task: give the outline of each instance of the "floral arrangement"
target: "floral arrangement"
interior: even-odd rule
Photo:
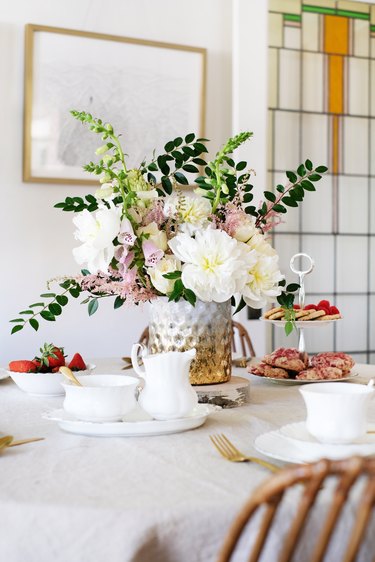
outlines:
[[[114,297],[115,310],[125,303],[138,304],[165,295],[171,302],[183,299],[194,305],[196,300],[221,302],[231,299],[238,310],[247,304],[254,308],[261,308],[278,298],[280,304],[289,310],[289,320],[293,322],[293,293],[299,285],[285,286],[285,279],[279,269],[278,256],[267,238],[268,231],[279,223],[289,207],[297,207],[307,191],[315,191],[315,184],[328,169],[324,166],[314,167],[309,159],[294,171],[286,171],[287,181],[285,185],[277,185],[275,192],[266,191],[258,208],[254,205],[251,179],[254,174],[245,161],[235,162],[231,154],[253,135],[249,132],[243,132],[228,140],[212,161],[206,162],[202,155],[208,152],[205,138],[196,138],[193,133],[166,142],[164,153],[140,164],[137,169],[128,169],[124,150],[112,126],[86,112],[71,111],[72,115],[101,137],[103,144],[96,150],[99,160],[86,165],[84,169],[98,178],[101,185],[97,191],[84,197],[69,197],[54,206],[74,214],[75,238],[80,244],[73,250],[74,258],[82,268],[80,275],[57,279],[62,290],[59,294],[48,292],[40,296],[48,302],[34,302],[15,319],[12,333],[19,332],[27,323],[37,330],[39,326],[38,317],[53,322],[71,297],[76,298],[82,293],[88,294],[82,302],[88,304],[89,315],[95,314],[101,298]],[[186,174],[196,174],[194,194],[182,188],[190,183]]]

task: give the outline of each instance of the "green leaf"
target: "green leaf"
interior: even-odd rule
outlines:
[[[257,216],[256,207],[254,206],[247,206],[245,209],[245,213],[253,216]]]
[[[170,195],[172,194],[173,188],[172,184],[169,178],[164,176],[161,178],[161,182],[164,189],[167,194]]]
[[[64,295],[57,295],[56,300],[59,305],[64,306],[68,303],[68,297],[67,297]]]
[[[25,311],[20,311],[19,314],[33,315],[35,313],[31,310],[23,310]]]
[[[173,142],[175,147],[177,147],[181,145],[183,141],[182,137],[179,137],[175,138]]]
[[[240,311],[246,306],[246,302],[244,300],[242,296],[240,300],[240,301],[234,313],[235,314],[236,314]]]
[[[148,169],[150,171],[157,171],[158,169],[158,167],[156,163],[155,162],[151,162],[153,163],[149,164]]]
[[[234,307],[236,306],[236,301],[234,296],[232,296],[231,299],[231,306]]]
[[[302,176],[306,175],[306,170],[303,164],[302,164],[297,168],[297,172],[300,177],[304,177]]]
[[[117,296],[114,302],[114,309],[117,309],[124,305],[125,299],[123,299],[119,296]]]
[[[237,163],[236,168],[237,171],[241,171],[245,169],[247,165],[247,162],[245,161],[241,161]]]
[[[200,166],[205,166],[207,164],[206,161],[201,158],[196,157],[198,158],[193,158],[192,162],[193,161],[196,164]]]
[[[193,142],[195,138],[195,134],[193,133],[191,133],[185,136],[185,143],[189,144]]]
[[[292,283],[287,285],[286,290],[288,292],[293,292],[297,291],[300,287],[300,285],[296,283]]]
[[[48,307],[49,311],[55,316],[59,316],[62,312],[62,309],[60,305],[56,303],[51,303]]]
[[[292,183],[296,183],[298,179],[295,173],[291,171],[286,171],[286,175],[290,182]]]
[[[244,203],[250,203],[253,199],[254,198],[253,194],[249,193],[246,193],[243,198]]]
[[[167,142],[164,148],[166,152],[172,152],[170,151],[174,150],[175,146],[174,142],[173,141]]]
[[[71,281],[69,280],[67,280],[65,281],[61,283],[60,282],[60,287],[65,288],[63,289],[68,289],[70,287],[71,283]],[[41,294],[40,296],[42,296]]]
[[[28,306],[31,308],[38,307],[42,306],[40,307],[44,307],[44,303],[42,302],[37,302],[39,303],[34,303]]]
[[[276,201],[276,197],[275,194],[269,191],[264,191],[264,195],[266,199],[274,203]]]
[[[39,325],[38,321],[34,318],[33,318],[29,320],[29,322],[32,327],[35,331],[37,331],[39,327]]]
[[[313,181],[314,182],[318,181],[320,180],[322,176],[318,174],[312,174],[309,176],[309,180]]]
[[[302,201],[304,197],[304,193],[302,187],[302,194],[297,188],[293,188],[289,193],[292,199],[293,199],[296,201]],[[283,201],[284,203],[284,198]]]
[[[188,289],[185,288],[184,293],[184,295],[187,301],[193,306],[195,306],[197,298],[195,294],[192,290]]]
[[[23,325],[17,325],[13,327],[11,331],[11,334],[13,334],[23,329]]]
[[[43,298],[55,298],[56,296],[56,294],[54,293],[43,293],[45,294],[41,294],[39,295]]]
[[[185,171],[191,173],[199,173],[199,169],[195,166],[191,164],[186,164],[181,168]]]
[[[188,185],[188,183],[189,183],[187,179],[182,173],[178,172],[174,172],[174,176],[177,182],[183,185]]]
[[[300,184],[305,190],[310,191],[315,191],[316,189],[314,185],[308,180],[302,180]]]
[[[92,315],[97,311],[98,307],[98,299],[96,298],[94,298],[89,302],[88,307],[88,313],[90,317]]]
[[[298,207],[298,203],[291,197],[285,196],[282,200],[283,204],[284,204],[290,207]]]
[[[324,173],[328,171],[328,168],[325,166],[318,166],[315,170],[316,172],[320,174],[320,173]]]
[[[205,152],[207,153],[208,151],[205,145],[199,142],[197,142],[193,145],[196,150],[200,152],[200,153]]]
[[[13,323],[25,322],[25,319],[21,318],[16,318],[18,319],[13,319],[8,322]]]
[[[272,210],[279,213],[286,213],[287,211],[281,204],[277,204],[275,205],[274,205]]]
[[[310,171],[313,169],[313,165],[311,161],[308,158],[305,162],[305,166],[309,172]]]
[[[46,310],[43,311],[42,310],[40,314],[42,318],[48,321],[55,321],[55,317],[50,311]]]
[[[285,327],[284,328],[286,336],[289,336],[293,330],[293,322],[291,321],[289,321],[285,323]]]
[[[166,162],[166,161],[163,156],[159,156],[157,159],[158,164],[159,168],[164,175],[168,175],[170,172],[170,168]]]
[[[181,271],[173,271],[175,272],[171,272],[164,274],[163,273],[163,277],[167,279],[177,279],[181,277]]]
[[[82,269],[81,271],[82,275],[86,276],[89,275],[90,275],[90,271],[86,269]]]
[[[70,289],[69,290],[70,295],[74,298],[76,298],[80,295],[80,291],[81,292],[79,288],[74,287]]]
[[[283,193],[285,191],[285,187],[283,186],[284,185],[278,184],[276,188],[277,191],[281,193]]]

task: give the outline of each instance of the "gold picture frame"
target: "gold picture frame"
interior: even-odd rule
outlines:
[[[152,149],[161,150],[166,142],[177,136],[193,132],[203,137],[205,128],[206,68],[206,49],[196,47],[32,24],[26,24],[25,30],[24,121],[23,152],[23,182],[74,184],[95,185],[99,181],[85,178],[82,165],[92,160],[99,139],[82,128],[69,114],[70,109],[84,110],[116,125],[116,130],[126,134],[125,148],[130,157],[142,156],[134,165],[139,165],[145,156],[152,157]]]

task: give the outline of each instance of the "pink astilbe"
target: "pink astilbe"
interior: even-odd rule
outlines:
[[[265,216],[265,223],[261,225],[261,230],[265,233],[269,231],[280,224],[286,222],[282,220],[281,214],[276,212],[277,211],[269,210],[276,204],[270,201],[266,201],[267,209]],[[263,201],[260,201],[259,208],[261,208],[263,204]]]
[[[248,216],[243,209],[235,205],[231,204],[227,204],[224,208],[225,215],[225,219],[220,228],[226,232],[229,236],[233,237],[239,227],[249,220]]]
[[[136,304],[149,301],[157,297],[157,294],[147,279],[144,286],[142,285],[138,275],[137,269],[134,267],[127,272],[123,278],[118,278],[118,271],[116,276],[112,275],[108,275],[101,272],[80,277],[77,281],[83,290],[95,295],[118,296],[124,300],[128,304]]]

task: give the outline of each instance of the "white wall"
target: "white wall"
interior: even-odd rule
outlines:
[[[17,317],[17,311],[25,309],[28,304],[38,300],[38,295],[46,289],[45,280],[58,275],[78,273],[78,268],[72,258],[73,237],[72,216],[53,209],[53,204],[69,195],[87,193],[86,187],[28,184],[22,182],[23,48],[24,24],[32,23],[170,42],[208,48],[207,103],[206,132],[214,151],[231,133],[231,0],[190,0],[186,2],[171,0],[26,0],[0,0],[0,109],[1,121],[0,226],[1,256],[0,265],[0,366],[12,359],[33,357],[42,343],[46,341],[65,347],[69,355],[79,350],[86,356],[119,356],[129,353],[130,345],[147,323],[147,312],[136,307],[112,311],[112,300],[102,304],[94,317],[88,318],[86,308],[73,301],[56,323],[42,322],[38,333],[28,327],[11,337],[9,319]]]

